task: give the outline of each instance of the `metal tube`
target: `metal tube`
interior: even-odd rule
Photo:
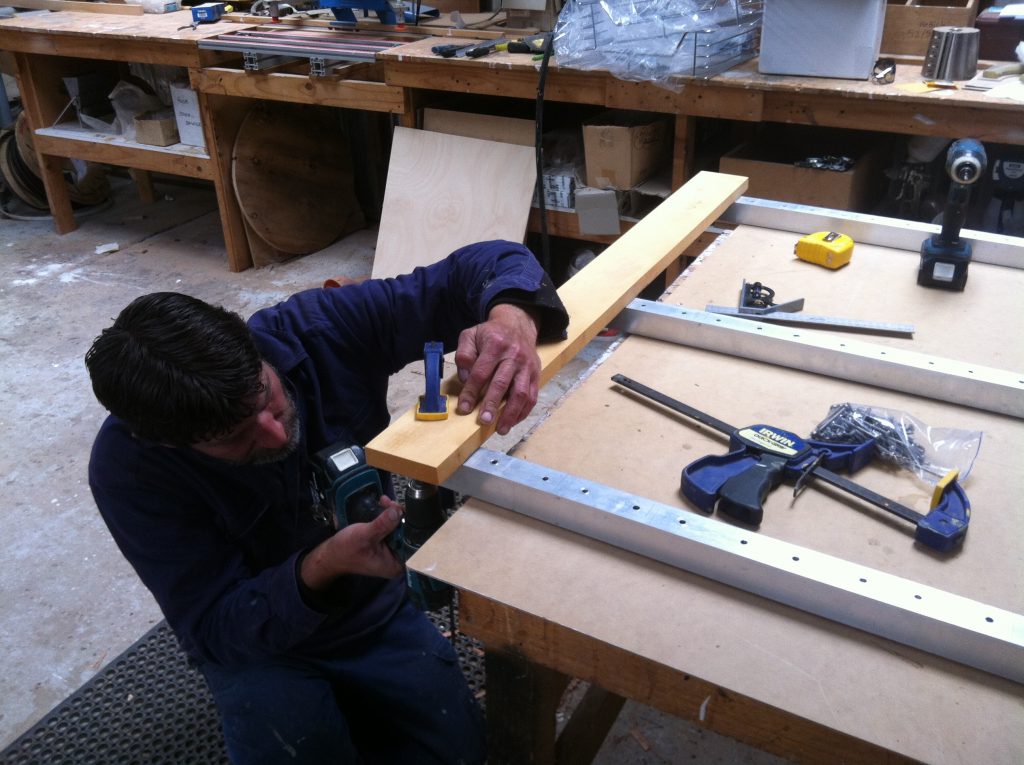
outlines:
[[[480,449],[444,484],[449,488],[551,524],[770,599],[1018,682],[1024,682],[1024,616],[758,533],[756,533],[490,450]]]

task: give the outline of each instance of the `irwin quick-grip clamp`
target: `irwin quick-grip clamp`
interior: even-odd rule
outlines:
[[[944,478],[936,488],[929,513],[923,514],[881,495],[834,472],[839,469],[853,474],[872,460],[875,445],[874,438],[855,444],[840,444],[804,439],[790,432],[769,425],[755,425],[739,429],[617,373],[611,378],[615,383],[729,436],[731,449],[727,454],[705,456],[687,465],[681,474],[681,491],[686,499],[703,512],[717,511],[755,527],[763,520],[763,503],[769,492],[785,480],[795,484],[795,495],[810,477],[818,478],[862,500],[915,524],[915,540],[932,549],[945,553],[957,547],[965,538],[970,518],[970,504],[954,472]]]

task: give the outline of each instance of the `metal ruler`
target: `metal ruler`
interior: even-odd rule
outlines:
[[[904,337],[912,337],[915,331],[915,325],[908,324],[826,316],[800,312],[773,311],[765,313],[753,313],[739,308],[709,304],[705,308],[706,312],[726,315],[758,321],[800,326],[830,328],[856,332]]]

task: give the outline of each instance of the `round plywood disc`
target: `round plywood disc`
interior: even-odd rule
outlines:
[[[96,163],[70,159],[63,160],[65,178],[67,182],[69,197],[74,204],[85,206],[96,205],[106,200],[110,194],[110,188],[106,166]],[[25,112],[21,112],[15,123],[15,136],[20,159],[33,175],[41,179],[42,173],[34,146],[33,135]]]
[[[3,174],[11,190],[24,202],[31,207],[41,210],[49,210],[44,188],[40,180],[30,172],[21,161],[14,134],[9,132],[0,139],[0,170]]]
[[[239,207],[253,231],[274,248],[288,254],[303,255],[325,248],[343,235],[364,225],[363,215],[355,195],[348,144],[342,132],[336,111],[323,107],[267,102],[253,107],[239,128],[232,157],[232,179]]]
[[[41,178],[42,174],[34,147],[32,131],[25,112],[21,112],[18,116],[15,122],[15,133],[18,149],[24,162],[35,175]]]

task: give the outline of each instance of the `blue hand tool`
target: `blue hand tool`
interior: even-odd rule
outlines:
[[[681,474],[681,491],[686,499],[703,512],[718,511],[755,527],[763,521],[763,503],[769,492],[785,481],[794,483],[796,495],[811,477],[816,477],[873,505],[915,524],[915,538],[923,545],[942,552],[952,550],[962,542],[967,531],[970,515],[970,504],[954,473],[944,479],[936,489],[929,512],[924,515],[833,472],[838,470],[854,473],[870,462],[874,454],[874,438],[855,444],[841,444],[805,439],[777,427],[760,424],[739,429],[618,373],[611,378],[615,383],[729,436],[731,450],[726,454],[704,456],[686,466]]]
[[[441,342],[432,341],[424,344],[425,380],[426,378],[425,394],[419,398],[415,411],[415,418],[419,420],[439,420],[448,418],[447,395],[441,393],[444,348]]]

